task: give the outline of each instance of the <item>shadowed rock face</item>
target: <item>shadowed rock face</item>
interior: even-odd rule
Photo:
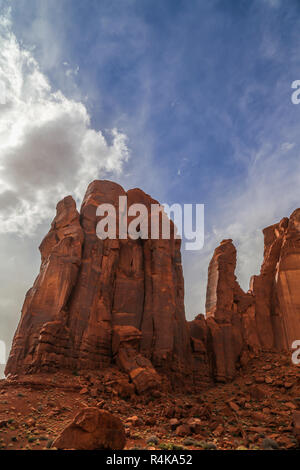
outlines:
[[[119,196],[128,196],[128,206],[134,203],[142,203],[150,208],[156,201],[139,189],[131,190],[126,194],[122,187],[109,181],[95,181],[89,185],[79,215],[74,200],[69,196],[57,205],[57,213],[50,230],[40,246],[42,261],[40,273],[26,297],[20,321],[6,368],[6,373],[48,371],[58,368],[77,369],[100,369],[114,361],[127,371],[139,392],[159,384],[159,377],[154,368],[179,378],[188,375],[191,365],[191,353],[189,333],[184,311],[184,288],[181,262],[180,243],[178,239],[163,240],[99,239],[96,234],[96,226],[99,219],[96,215],[96,209],[102,203],[111,203],[119,210]]]
[[[89,185],[79,213],[70,195],[57,204],[57,213],[50,230],[40,245],[41,257],[40,272],[33,286],[27,293],[6,370],[6,374],[48,372],[59,369],[80,370],[100,370],[114,363],[127,372],[138,393],[162,386],[163,375],[167,376],[174,387],[193,383],[197,386],[209,386],[215,381],[225,382],[234,378],[238,369],[263,350],[278,350],[290,348],[293,341],[300,338],[300,208],[279,223],[264,229],[265,247],[261,274],[252,278],[249,293],[243,292],[235,277],[236,250],[231,240],[223,240],[214,253],[208,269],[206,316],[199,315],[191,322],[186,322],[184,308],[184,288],[179,239],[175,239],[173,225],[170,239],[98,239],[96,232],[97,223],[96,208],[103,203],[111,203],[125,218],[125,208],[119,208],[119,196],[127,196],[129,206],[142,203],[148,207],[148,227],[151,227],[151,204],[158,203],[138,188],[125,192],[122,187],[109,181],[95,181]]]

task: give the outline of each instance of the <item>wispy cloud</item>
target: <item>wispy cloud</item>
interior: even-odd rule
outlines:
[[[232,138],[233,148],[233,157],[238,161],[242,161],[244,166],[244,174],[239,181],[225,192],[215,191],[215,205],[213,209],[213,217],[209,214],[210,222],[207,226],[206,243],[203,251],[192,257],[185,253],[186,292],[187,308],[189,318],[199,311],[204,312],[208,263],[216,247],[222,239],[232,238],[237,250],[237,277],[242,287],[247,291],[250,278],[253,274],[258,274],[261,266],[263,255],[263,241],[262,228],[277,222],[282,218],[290,215],[293,210],[300,206],[300,143],[299,122],[297,118],[297,112],[300,117],[300,107],[291,104],[289,86],[293,78],[293,71],[289,80],[284,77],[280,77],[276,85],[277,97],[272,94],[269,98],[276,100],[273,110],[269,112],[261,112],[261,116],[252,121],[251,112],[248,116],[249,134],[256,134],[252,142],[243,142],[237,134]],[[243,104],[246,97],[242,95],[241,100]],[[199,280],[196,286],[195,279]]]

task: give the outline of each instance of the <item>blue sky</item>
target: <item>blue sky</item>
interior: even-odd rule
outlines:
[[[125,188],[140,187],[162,202],[205,203],[205,248],[199,253],[183,253],[186,288],[186,310],[189,318],[202,311],[205,299],[207,265],[214,249],[223,238],[232,238],[238,249],[238,278],[246,290],[250,275],[258,272],[262,257],[262,228],[287,216],[300,204],[300,135],[299,131],[300,107],[291,103],[291,83],[300,78],[300,2],[293,0],[98,0],[0,0],[3,17],[10,19],[2,38],[2,47],[9,31],[15,38],[16,62],[8,58],[13,75],[32,74],[16,66],[20,54],[35,61],[31,67],[40,73],[38,81],[46,111],[58,89],[62,95],[53,115],[59,129],[64,129],[71,140],[78,125],[87,143],[84,149],[93,149],[95,160],[84,161],[80,153],[61,137],[61,142],[55,151],[66,148],[66,165],[53,157],[53,142],[48,138],[49,153],[44,158],[36,151],[35,142],[44,142],[43,129],[35,139],[24,114],[22,121],[22,143],[2,149],[4,157],[12,156],[3,166],[2,180],[15,199],[26,207],[33,204],[36,212],[28,211],[28,234],[21,233],[20,226],[13,217],[0,234],[0,243],[2,247],[3,291],[0,313],[7,337],[11,337],[25,293],[37,272],[39,261],[38,242],[46,231],[53,214],[54,203],[66,191],[80,196],[82,189],[78,181],[105,177],[120,182]],[[22,91],[14,105],[15,113],[24,113],[24,104],[34,103],[37,123],[41,118],[32,76],[26,94]],[[32,259],[21,272],[18,287],[14,283],[16,265],[20,268],[28,258]],[[44,171],[33,178],[34,170],[40,163]],[[49,185],[39,185],[49,171]],[[21,176],[17,171],[25,160],[26,164]],[[13,302],[6,293],[17,291]],[[95,163],[100,148],[101,164]],[[61,111],[68,107],[68,118]],[[81,117],[74,123],[74,115]]]
[[[236,154],[236,139],[247,148],[259,147],[260,124],[263,118],[272,119],[279,103],[282,109],[284,93],[286,101],[286,112],[297,117],[299,110],[290,106],[290,72],[297,66],[290,50],[296,51],[299,40],[296,30],[299,24],[299,10],[296,2],[290,2],[287,8],[274,1],[179,1],[175,0],[103,1],[17,1],[14,9],[15,32],[25,43],[36,46],[35,55],[54,87],[62,90],[67,96],[88,97],[86,104],[91,115],[93,127],[103,129],[114,127],[122,128],[128,134],[132,156],[125,173],[133,172],[133,180],[139,179],[134,167],[137,163],[142,166],[145,155],[150,159],[154,171],[163,174],[168,181],[165,188],[158,189],[162,196],[198,200],[200,191],[202,200],[215,201],[215,185],[225,190],[247,176],[249,159]],[[80,67],[75,82],[78,88],[72,90],[62,71],[62,64],[67,61],[72,68]],[[276,89],[279,79],[286,80],[286,87],[278,94]],[[142,180],[145,188],[153,192],[153,182]]]
[[[285,112],[286,123],[298,121],[299,109],[290,105],[291,82],[298,77],[299,3],[270,0],[248,1],[184,1],[172,0],[106,1],[102,0],[78,2],[62,0],[43,1],[19,0],[13,8],[14,30],[18,38],[26,44],[36,46],[34,54],[54,88],[60,89],[69,97],[84,99],[95,129],[118,127],[128,135],[131,157],[122,177],[123,184],[140,184],[148,191],[168,200],[202,201],[213,206],[222,193],[232,192],[246,179],[253,160],[251,153],[260,151],[262,134],[271,126],[270,141],[282,130],[275,121],[280,109],[280,123]],[[78,74],[70,80],[66,80],[63,62],[68,62],[73,69],[79,68]],[[144,166],[151,167],[154,177],[145,179]]]

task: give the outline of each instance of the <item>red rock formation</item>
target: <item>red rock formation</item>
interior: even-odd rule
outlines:
[[[281,347],[285,346],[291,350],[293,341],[300,339],[300,238],[300,209],[296,209],[290,217],[288,222],[286,218],[284,225],[280,225],[278,239],[283,231],[283,241],[279,259],[276,270],[274,292],[273,300],[275,304],[273,311],[273,319],[275,335],[275,345]],[[282,331],[282,324],[283,326],[283,334]]]
[[[236,250],[231,240],[223,240],[218,248],[216,248],[208,269],[208,279],[206,301],[206,318],[212,317],[221,321],[228,319],[228,313],[231,312],[234,298],[234,290],[236,282],[235,272],[236,262]]]
[[[13,345],[6,368],[6,373],[15,372],[20,369],[31,370],[45,366],[56,365],[66,365],[68,352],[70,348],[70,333],[67,323],[67,316],[66,309],[68,300],[76,283],[81,261],[81,256],[84,234],[80,224],[79,217],[74,200],[69,196],[57,205],[57,214],[52,223],[50,231],[40,245],[41,256],[42,260],[40,272],[33,286],[26,295],[20,322],[14,338]]]
[[[102,203],[111,203],[119,211],[119,196],[128,196],[128,205],[142,203],[148,207],[157,202],[140,190],[134,189],[126,193],[120,185],[106,181],[94,181],[88,188],[82,204],[80,216],[71,197],[66,198],[57,205],[57,213],[50,230],[40,246],[42,258],[41,270],[32,289],[28,292],[22,311],[22,317],[15,336],[5,373],[49,371],[59,368],[76,369],[99,369],[109,365],[113,359],[129,374],[139,392],[159,384],[159,377],[155,369],[172,376],[175,381],[189,374],[191,359],[190,339],[184,311],[184,291],[179,240],[172,236],[170,240],[130,239],[113,239],[100,240],[96,233],[96,226],[99,219],[96,215],[96,209]]]
[[[159,387],[161,381],[150,360],[148,359],[139,352],[139,348],[142,336],[142,332],[133,326],[114,326],[113,329],[112,348],[113,356],[118,366],[127,373],[134,384],[138,393],[141,393],[147,390]]]
[[[263,229],[264,239],[264,258],[260,275],[252,277],[250,287],[255,296],[255,312],[257,328],[260,343],[264,349],[271,349],[275,347],[281,348],[285,346],[285,341],[282,337],[282,333],[281,320],[278,314],[275,317],[275,312],[272,305],[274,300],[274,287],[277,265],[280,255],[283,239],[284,230],[288,222],[288,219],[284,219],[279,223]]]
[[[244,293],[237,282],[235,274],[236,260],[236,250],[231,240],[223,240],[220,245],[215,251],[208,269],[208,279],[206,303],[206,320],[201,319],[201,328],[199,316],[192,322],[191,331],[193,342],[201,340],[206,351],[211,375],[218,381],[231,380],[236,374],[237,363],[244,361],[252,353],[257,353],[259,346],[254,317],[254,300],[252,295]]]
[[[274,350],[291,349],[293,341],[300,338],[300,208],[291,215],[290,219],[284,218],[278,223],[263,230],[265,243],[264,252],[264,258],[260,275],[252,277],[249,293],[244,293],[238,284],[234,273],[236,265],[236,251],[231,240],[224,240],[215,251],[209,266],[206,305],[206,320],[197,318],[191,323],[191,333],[196,375],[205,362],[204,376],[207,376],[207,363],[214,378],[218,381],[225,381],[233,378],[238,367],[248,360],[249,355],[256,355],[261,350]],[[200,356],[202,366],[197,365]]]
[[[288,218],[263,230],[265,242],[264,258],[260,275],[252,278],[249,293],[244,293],[235,277],[236,250],[231,240],[223,240],[216,249],[209,266],[206,305],[206,317],[199,315],[192,322],[186,323],[184,308],[184,290],[179,239],[175,237],[172,223],[170,239],[152,239],[148,237],[152,221],[151,205],[159,203],[137,188],[126,192],[120,185],[107,181],[95,181],[89,185],[79,214],[73,199],[69,196],[57,205],[57,213],[50,230],[40,247],[42,261],[40,272],[33,286],[27,294],[6,369],[6,374],[39,372],[59,369],[84,370],[98,370],[108,366],[113,362],[126,372],[139,393],[162,386],[162,374],[167,376],[175,387],[193,381],[196,386],[208,386],[214,380],[223,382],[231,379],[237,374],[237,369],[262,350],[278,350],[291,347],[292,341],[300,337],[300,208]],[[128,206],[142,204],[148,208],[148,212],[140,216],[140,233],[137,239],[119,238],[121,227],[117,225],[117,238],[101,240],[96,233],[96,227],[100,219],[95,212],[101,203],[110,203],[130,223],[136,218],[127,214],[125,206],[119,207],[119,196],[127,196]]]
[[[193,360],[193,378],[194,384],[198,386],[209,385],[212,383],[212,363],[213,359],[210,353],[211,351],[209,347],[209,329],[206,321],[204,315],[199,314],[193,321],[189,322],[191,341]]]
[[[279,223],[264,229],[265,244],[264,257],[260,275],[253,278],[251,287],[255,298],[255,308],[258,333],[262,347],[270,349],[291,349],[293,341],[300,338],[300,293],[299,289],[300,277],[300,209],[296,209],[289,219],[284,217]]]

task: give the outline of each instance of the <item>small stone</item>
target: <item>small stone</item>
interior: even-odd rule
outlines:
[[[191,430],[189,426],[187,425],[181,425],[177,427],[175,433],[176,431],[176,435],[179,436],[183,437],[190,434],[191,432]]]
[[[268,384],[272,384],[273,383],[273,379],[271,377],[267,376],[265,378],[265,383]]]
[[[187,438],[183,440],[183,445],[188,446],[192,446],[196,444],[197,443],[194,439],[190,438]]]
[[[288,403],[285,403],[285,406],[290,409],[292,410],[296,410],[297,408],[297,407],[294,403],[290,402],[286,402]]]
[[[218,436],[217,437],[222,435],[224,432],[224,428],[222,424],[219,424],[213,432],[214,436]]]
[[[279,446],[277,442],[272,439],[269,438],[265,438],[262,443],[263,449],[266,450],[275,450],[279,449]]]
[[[206,450],[216,450],[217,448],[215,444],[211,442],[203,442],[202,444],[202,448]]]
[[[156,424],[156,420],[155,417],[148,417],[147,419],[146,417],[145,424],[148,426],[154,426]]]
[[[171,427],[172,430],[175,430],[179,425],[179,420],[177,418],[173,418],[171,419],[170,419],[169,423]]]
[[[290,382],[288,381],[284,383],[284,387],[287,389],[289,389],[293,387],[294,386],[294,382]]]
[[[146,443],[149,444],[151,444],[158,445],[159,441],[158,437],[154,435],[146,439]]]
[[[127,419],[127,423],[133,426],[134,427],[138,427],[143,425],[143,421],[137,416],[133,416]]]
[[[255,381],[256,383],[261,384],[265,382],[265,381],[264,377],[257,376],[256,378],[255,376]]]
[[[26,422],[27,423],[25,423],[27,427],[31,427],[35,426],[36,423],[34,419],[33,418],[29,418]]]
[[[252,399],[259,400],[263,400],[266,396],[266,394],[263,388],[257,385],[253,385],[250,389],[250,395]]]
[[[236,412],[239,411],[239,407],[235,402],[231,401],[230,401],[228,402],[227,402],[229,406],[232,410]]]
[[[202,427],[202,423],[200,419],[198,418],[190,418],[187,423],[190,428],[194,433],[199,434],[201,431]]]
[[[98,388],[96,387],[91,387],[90,392],[91,397],[96,398],[97,398],[98,394]]]

